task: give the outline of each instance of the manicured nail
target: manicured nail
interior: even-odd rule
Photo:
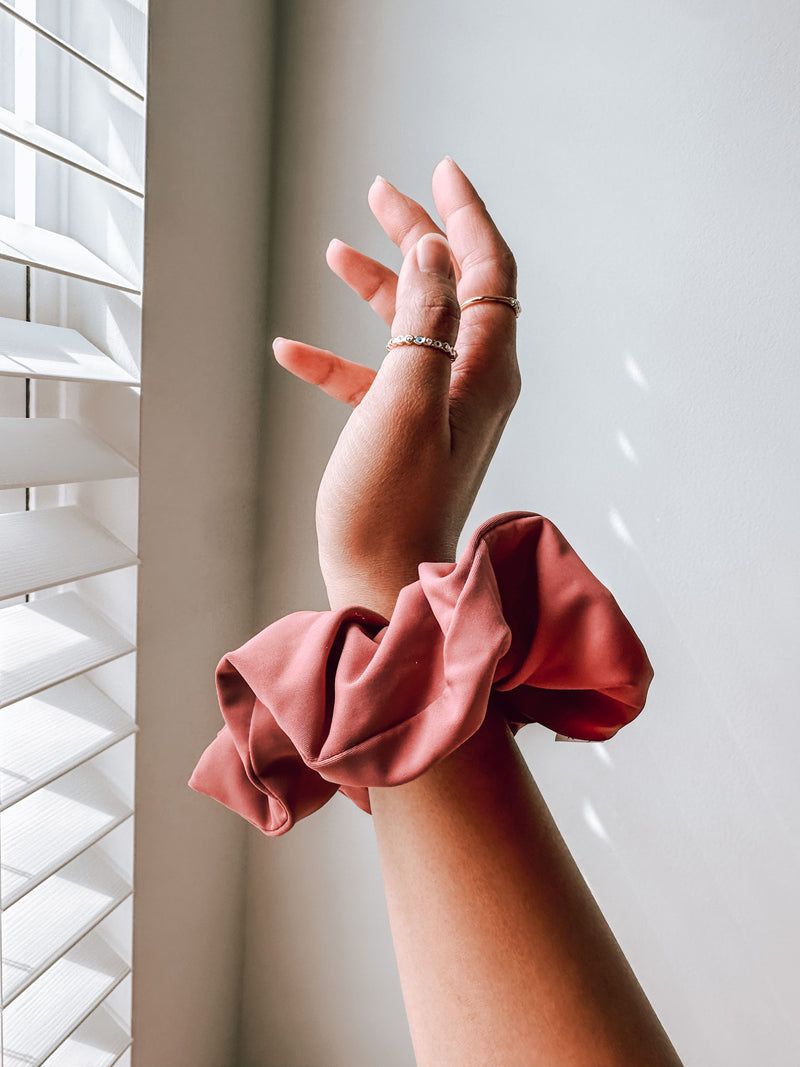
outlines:
[[[428,273],[435,273],[446,277],[450,274],[451,262],[451,256],[450,247],[445,237],[438,234],[427,234],[420,238],[416,246],[417,263],[421,271]]]

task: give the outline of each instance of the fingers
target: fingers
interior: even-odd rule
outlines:
[[[359,252],[338,239],[334,239],[327,248],[326,259],[333,272],[366,301],[387,324],[391,324],[395,310],[397,275],[384,265]],[[406,254],[425,233],[443,233],[426,211],[413,199],[403,194],[384,178],[377,176],[369,191],[368,200],[374,215],[392,241]],[[459,265],[455,262],[456,277],[459,277]]]
[[[456,293],[455,272],[450,247],[445,237],[438,234],[424,234],[406,256],[398,279],[396,312],[392,324],[392,335],[414,334],[453,344],[458,334],[459,308]]]
[[[278,337],[273,341],[273,350],[277,362],[297,377],[316,386],[329,395],[354,407],[360,403],[375,378],[375,372],[369,368],[337,356],[333,353],[300,342]]]
[[[378,176],[369,190],[368,197],[369,205],[375,217],[389,237],[400,249],[405,256],[424,234],[435,233],[444,236],[443,232],[426,211],[413,199],[403,194],[384,178]],[[458,266],[456,262],[455,269],[458,277]]]
[[[463,355],[454,369],[451,412],[461,424],[468,426],[489,420],[502,425],[514,404],[521,388],[516,356],[516,316],[506,304],[485,302],[469,306],[462,311],[458,350]],[[514,296],[516,292],[516,266],[513,256],[474,188],[453,160],[446,158],[435,169],[432,183],[435,202],[444,222],[454,255],[460,263],[462,272],[458,288],[459,301],[464,302],[475,296],[492,295]]]
[[[398,279],[396,313],[391,327],[393,336],[404,335],[428,338],[454,345],[458,333],[459,311],[456,290],[455,271],[449,246],[443,235],[427,233],[406,254]],[[431,345],[409,343],[391,349],[381,367],[376,384],[380,397],[386,396],[408,411],[427,412],[434,410],[440,415],[447,416],[451,361],[444,351]]]
[[[338,239],[333,239],[326,252],[327,262],[333,272],[365,300],[387,325],[391,325],[395,312],[397,275],[387,267],[359,252]]]
[[[460,266],[462,275],[459,287],[459,297],[463,302],[474,296],[490,294],[516,296],[516,265],[512,254],[471,183],[452,159],[446,157],[435,169],[432,182],[433,195],[455,257]]]
[[[453,344],[457,335],[460,357],[452,372],[445,353],[430,347],[413,345],[392,349],[379,372],[395,389],[401,377],[409,388],[408,397],[420,401],[424,394],[440,406],[452,384],[450,412],[467,428],[506,418],[520,389],[515,349],[516,319],[507,304],[481,303],[465,308],[459,325],[459,302],[481,295],[516,295],[516,265],[510,251],[473,186],[453,160],[446,158],[434,169],[433,196],[447,230],[447,239],[423,207],[382,178],[376,178],[369,192],[369,204],[377,220],[405,255],[401,275],[336,239],[330,243],[326,256],[329,266],[391,326],[392,334],[428,337]],[[301,379],[317,385],[328,394],[354,406],[360,403],[373,382],[374,372],[327,351],[280,338],[275,343],[276,360]]]

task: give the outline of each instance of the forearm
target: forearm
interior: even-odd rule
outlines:
[[[448,757],[408,784],[370,791],[401,978],[419,1063],[426,1067],[603,1065],[676,1066],[677,1058],[564,845],[500,715]],[[369,191],[370,208],[405,257],[399,275],[339,242],[327,251],[332,267],[382,315],[393,336],[377,374],[323,350],[285,341],[279,349],[284,366],[355,407],[326,468],[316,503],[320,558],[333,609],[359,604],[389,619],[399,590],[416,580],[418,562],[452,561],[458,539],[504,425],[520,392],[516,351],[516,268],[513,256],[471,184],[452,160],[444,159],[435,170],[431,189],[448,240],[421,206],[379,178]],[[575,690],[585,692],[584,666],[594,671],[601,641],[587,640]],[[471,690],[449,711],[481,712],[480,701]],[[444,632],[449,590],[435,619]],[[459,678],[470,671],[475,655],[470,644]],[[448,697],[453,697],[455,675],[443,678]],[[370,711],[362,701],[354,712],[356,719]],[[589,628],[602,639],[603,623]],[[611,687],[620,681],[610,668]]]
[[[541,1067],[622,1065],[675,1067],[680,1062],[571,857],[503,720],[489,717],[479,733],[447,759],[408,785],[370,791],[396,953],[412,1036],[420,1067],[489,1067]]]

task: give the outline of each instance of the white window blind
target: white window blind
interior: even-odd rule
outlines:
[[[0,0],[0,829],[1,1067],[122,1067],[130,1063],[135,669],[139,391],[147,16],[145,0]]]

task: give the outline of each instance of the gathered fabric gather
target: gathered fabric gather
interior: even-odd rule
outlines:
[[[504,717],[513,731],[528,723],[539,723],[562,735],[589,741],[607,740],[642,710],[653,673],[644,648],[610,592],[592,574],[552,523],[538,515],[518,511],[492,518],[477,530],[457,563],[420,563],[418,580],[402,590],[390,621],[361,607],[322,612],[300,611],[277,621],[219,662],[216,688],[225,725],[201,757],[189,785],[221,802],[270,835],[281,835],[340,791],[369,813],[369,787],[394,786],[412,780],[457,749],[478,730],[489,710]]]

